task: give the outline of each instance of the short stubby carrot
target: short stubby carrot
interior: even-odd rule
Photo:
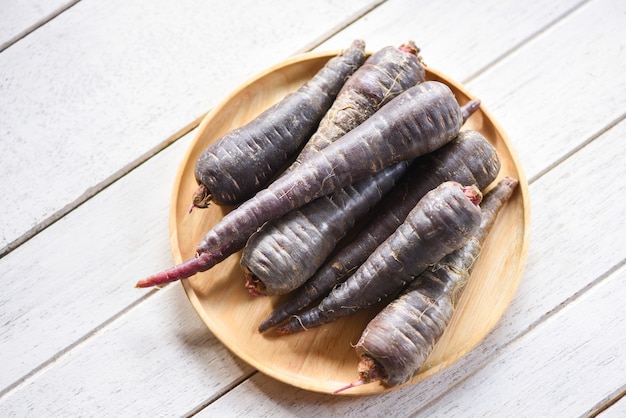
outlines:
[[[229,132],[205,149],[196,161],[195,176],[199,186],[193,196],[191,210],[195,207],[205,208],[212,202],[222,205],[236,205],[247,199],[263,188],[301,148],[314,132],[322,118],[331,106],[346,80],[364,63],[366,57],[365,46],[363,40],[355,40],[349,48],[339,55],[330,59],[317,74],[296,91],[288,95],[245,125]]]
[[[138,282],[135,287],[148,287],[178,280],[208,269],[242,248],[252,233],[266,222],[279,217],[316,199],[354,183],[399,162],[409,160],[436,150],[457,136],[463,121],[463,112],[450,88],[439,81],[426,81],[407,90],[395,98],[360,125],[306,160],[287,175],[282,176],[223,217],[205,236],[197,248],[197,256],[173,268],[151,276]]]
[[[492,183],[499,173],[501,164],[495,148],[481,133],[471,130],[463,130],[454,140],[435,151],[414,160],[408,171],[398,185],[374,208],[372,217],[355,235],[353,239],[329,257],[310,279],[288,297],[285,303],[275,308],[259,325],[259,331],[263,332],[277,325],[323,298],[359,266],[404,220],[410,211],[426,193],[446,181],[456,181],[462,184],[475,184],[482,190]]]
[[[253,295],[276,295],[288,293],[302,285],[319,267],[339,242],[354,226],[395,184],[405,171],[408,164],[408,160],[387,168],[354,184],[316,200],[279,218],[267,222],[249,238],[243,250],[240,263],[245,274],[247,290]],[[425,72],[418,54],[419,50],[414,42],[410,41],[398,47],[386,47],[375,53],[349,78],[339,93],[333,105],[322,120],[316,132],[307,143],[287,172],[296,168],[303,161],[359,125],[396,96],[411,87],[424,81]]]
[[[473,267],[480,254],[483,245],[502,207],[511,196],[518,183],[517,179],[505,177],[491,190],[485,195],[481,207],[482,217],[480,225],[473,237],[461,248],[451,253],[420,275],[402,292],[400,296],[385,307],[369,322],[355,348],[360,359],[357,369],[359,379],[339,389],[335,393],[366,383],[380,381],[389,386],[397,386],[407,382],[418,373],[420,369],[449,324],[459,299],[469,279]]]
[[[479,204],[483,196],[475,185],[463,186],[457,182],[447,181],[427,193],[409,213],[404,221],[366,260],[345,282],[335,288],[316,306],[294,317],[284,325],[277,329],[278,334],[288,334],[327,324],[365,309],[377,306],[382,302],[394,297],[419,274],[448,254],[462,246],[474,233],[479,226],[481,215]]]

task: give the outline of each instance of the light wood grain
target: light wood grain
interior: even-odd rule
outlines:
[[[355,379],[357,358],[351,347],[358,339],[374,310],[307,332],[279,338],[257,332],[258,322],[269,313],[280,298],[252,298],[246,291],[237,253],[212,269],[183,281],[191,302],[207,325],[223,343],[257,369],[278,379],[306,389],[328,393]],[[458,315],[452,319],[449,329],[426,362],[422,372],[412,382],[416,382],[446,367],[475,346],[497,322],[514,294],[522,272],[529,243],[528,226],[530,206],[525,176],[503,130],[481,109],[469,119],[466,128],[481,131],[495,146],[502,163],[500,177],[507,175],[519,179],[518,189],[500,215],[465,292],[468,296],[459,302]],[[213,205],[208,209],[188,213],[190,199],[197,185],[193,172],[197,158],[206,147],[227,132],[245,123],[310,78],[336,52],[305,55],[277,65],[236,90],[204,119],[179,170],[173,195],[171,218],[172,244],[175,258],[179,263],[194,256],[196,247],[206,233],[229,209]],[[427,73],[427,79],[443,81],[450,85],[461,105],[472,98],[459,84],[430,69]],[[353,389],[351,393],[373,393],[389,389],[381,385],[368,385]]]
[[[562,22],[551,27],[542,36],[527,43],[504,63],[491,67],[478,78],[468,83],[470,89],[490,105],[499,121],[506,126],[530,180],[545,171],[544,160],[557,161],[567,157],[572,150],[585,144],[587,140],[603,132],[604,128],[618,121],[626,115],[626,105],[622,92],[626,90],[626,61],[622,39],[626,38],[626,3],[612,0],[598,0],[584,3]],[[547,97],[561,97],[562,106],[555,108],[546,105]],[[607,57],[615,57],[606,64],[598,66],[599,62],[607,62]],[[535,92],[535,94],[519,94],[520,91]],[[581,32],[580,27],[589,28]],[[544,159],[536,158],[538,154]]]

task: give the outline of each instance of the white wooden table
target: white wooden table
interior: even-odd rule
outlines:
[[[626,2],[615,0],[416,2],[407,0],[333,1],[187,1],[6,0],[0,3],[0,220],[0,417],[84,416],[332,416],[525,417],[626,416],[626,287]],[[132,288],[137,279],[173,265],[168,226],[169,204],[175,173],[202,116],[242,82],[262,70],[299,52],[343,48],[354,38],[364,38],[370,50],[415,39],[428,65],[467,85],[503,126],[519,155],[530,184],[531,242],[526,268],[516,297],[497,326],[477,348],[437,375],[415,385],[380,395],[361,397],[325,395],[298,389],[263,375],[237,358],[212,335],[192,308],[179,282],[147,291]]]

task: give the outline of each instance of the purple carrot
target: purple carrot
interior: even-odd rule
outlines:
[[[199,186],[193,196],[191,210],[195,207],[205,208],[212,202],[222,205],[234,205],[242,202],[266,186],[291,157],[296,155],[308,138],[312,135],[320,121],[330,107],[344,83],[365,60],[365,43],[361,40],[355,40],[350,47],[341,54],[329,60],[317,74],[296,91],[288,95],[245,125],[229,132],[205,149],[196,162],[195,169],[195,176]]]
[[[475,234],[464,246],[445,257],[431,268],[427,269],[406,288],[399,297],[384,308],[369,322],[355,348],[360,360],[357,369],[359,379],[339,389],[335,393],[370,382],[380,381],[390,387],[404,384],[417,374],[451,320],[458,301],[470,277],[472,268],[481,251],[482,246],[496,219],[500,210],[512,194],[518,183],[516,179],[505,177],[485,196],[481,205],[482,219],[479,227]]]

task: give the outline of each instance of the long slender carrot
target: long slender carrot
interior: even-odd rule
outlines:
[[[392,100],[363,123],[317,153],[287,175],[280,177],[264,189],[229,213],[208,232],[197,248],[198,256],[178,266],[139,281],[135,287],[147,287],[162,284],[187,277],[211,267],[242,248],[249,236],[264,223],[281,216],[314,200],[360,180],[394,164],[432,152],[451,140],[458,134],[463,120],[463,113],[448,85],[435,81],[427,81],[411,88]]]
[[[358,367],[359,379],[339,389],[335,393],[363,384],[379,380],[390,386],[396,386],[407,382],[418,372],[449,323],[458,301],[469,279],[475,260],[479,257],[483,244],[495,221],[500,210],[512,194],[518,183],[516,179],[505,177],[485,196],[481,206],[482,217],[480,226],[473,237],[461,248],[448,255],[430,269],[426,270],[405,289],[400,296],[384,308],[369,322],[355,348],[360,359]]]
[[[231,131],[205,149],[196,162],[195,176],[199,186],[193,196],[191,210],[195,207],[204,208],[211,203],[232,205],[240,203],[267,185],[270,180],[302,146],[315,130],[320,121],[330,107],[344,83],[365,60],[365,43],[361,40],[356,40],[343,53],[329,60],[319,72],[296,91],[288,95],[247,124]]]
[[[252,295],[272,295],[285,294],[297,288],[313,274],[348,231],[386,194],[406,170],[409,162],[401,162],[330,195],[321,197],[312,202],[281,217],[267,222],[249,238],[244,248],[240,262],[246,278],[246,286]],[[333,105],[321,121],[317,131],[306,144],[296,160],[285,173],[295,169],[305,160],[363,122],[397,95],[424,80],[425,73],[415,43],[410,41],[398,47],[386,47],[375,53],[349,78],[339,93]]]
[[[481,215],[479,205],[482,195],[475,185],[463,187],[459,183],[448,181],[427,193],[407,216],[403,223],[387,238],[347,280],[337,287],[316,306],[294,317],[284,325],[277,329],[278,334],[286,334],[302,331],[325,324],[374,306],[395,296],[414,278],[446,255],[459,248],[471,237],[479,225]]]
[[[328,294],[332,288],[339,284],[361,264],[404,220],[410,211],[426,193],[446,181],[456,181],[462,184],[475,184],[482,190],[495,180],[500,169],[500,161],[495,148],[479,132],[471,130],[463,130],[454,140],[435,151],[416,159],[402,180],[374,210],[376,214],[355,236],[349,243],[330,257],[318,271],[282,305],[273,310],[259,325],[259,331],[263,332],[301,311]]]

